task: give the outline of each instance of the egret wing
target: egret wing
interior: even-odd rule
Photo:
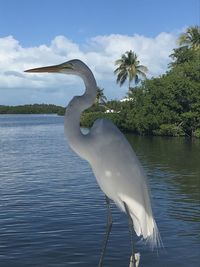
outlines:
[[[128,207],[129,211],[133,220],[135,232],[139,236],[150,239],[153,245],[158,242],[158,231],[153,216],[151,207],[149,190],[147,184],[147,180],[143,169],[136,155],[128,141],[121,131],[110,121],[105,119],[100,119],[96,121],[91,129],[89,136],[90,143],[89,150],[91,147],[91,156],[89,160],[98,183],[103,192],[116,203],[119,208],[125,212],[124,202]]]

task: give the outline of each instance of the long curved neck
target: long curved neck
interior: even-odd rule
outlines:
[[[85,146],[84,137],[85,137],[82,133],[80,129],[80,116],[82,112],[93,104],[96,98],[97,92],[97,88],[96,81],[91,71],[88,67],[85,67],[82,72],[82,73],[78,75],[83,79],[85,86],[85,91],[83,95],[81,96],[75,96],[69,103],[66,109],[65,116],[65,133],[67,137],[68,141],[69,144],[74,151],[82,157],[84,158],[84,151],[85,153],[84,144]]]

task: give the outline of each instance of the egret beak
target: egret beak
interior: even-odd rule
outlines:
[[[31,69],[26,70],[23,72],[34,73],[58,73],[62,71],[63,70],[72,70],[72,65],[69,63],[64,63],[62,64],[56,65],[43,67]]]

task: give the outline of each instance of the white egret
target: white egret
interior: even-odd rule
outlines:
[[[113,200],[116,205],[124,212],[128,215],[129,221],[129,227],[131,238],[132,253],[130,266],[136,266],[138,255],[134,253],[133,230],[139,236],[148,241],[153,246],[159,245],[159,233],[153,216],[148,188],[146,178],[142,167],[137,157],[127,139],[115,125],[110,121],[106,119],[99,119],[95,121],[93,126],[90,130],[88,134],[84,135],[80,129],[80,117],[81,113],[95,102],[97,91],[97,85],[92,72],[82,61],[75,59],[62,64],[26,70],[25,72],[39,73],[43,72],[72,74],[80,76],[83,80],[85,85],[85,91],[83,95],[73,97],[66,109],[64,127],[68,142],[72,149],[81,157],[89,162],[96,177],[98,183],[101,189],[104,193],[106,197],[106,202],[108,211],[106,232],[101,255],[98,267],[103,266],[103,262],[105,251],[112,225],[112,216],[110,206],[110,200]]]

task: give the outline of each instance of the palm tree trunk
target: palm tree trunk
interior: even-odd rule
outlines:
[[[131,83],[130,76],[129,78],[128,87],[129,85],[128,91],[130,91],[130,87]]]
[[[127,86],[129,86],[128,90],[128,94],[131,93],[131,80],[129,76],[129,85]]]

